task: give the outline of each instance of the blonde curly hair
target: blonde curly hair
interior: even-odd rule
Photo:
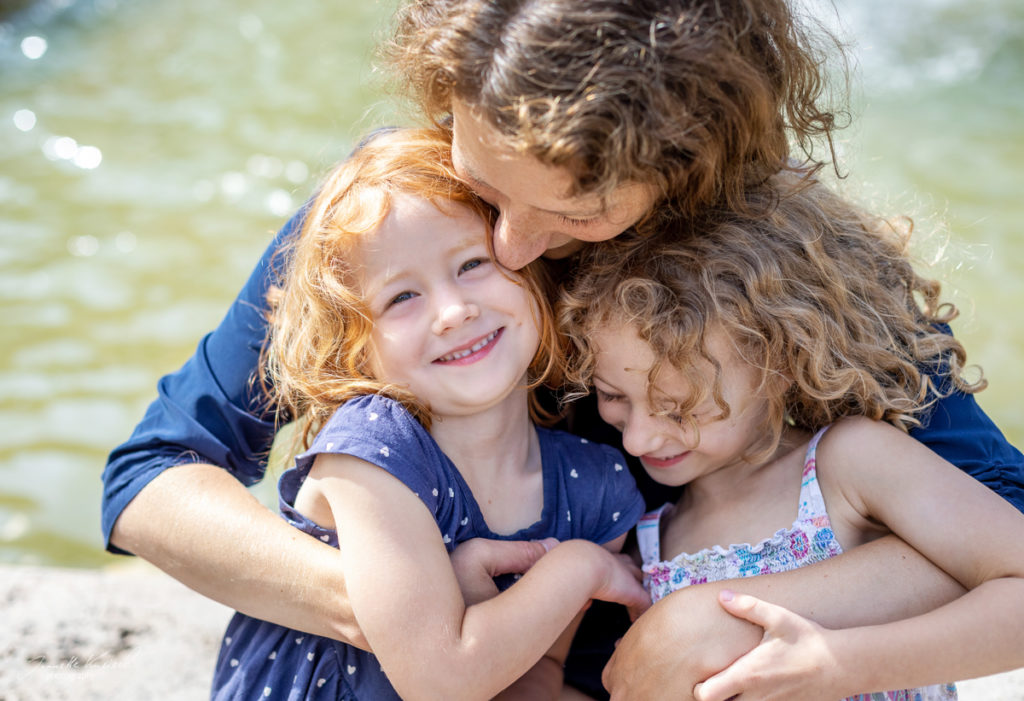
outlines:
[[[305,447],[314,433],[342,403],[356,396],[372,393],[384,394],[401,402],[429,429],[431,411],[407,391],[372,375],[368,368],[373,320],[357,283],[354,251],[384,222],[398,193],[429,200],[442,211],[447,204],[471,208],[488,227],[494,214],[454,173],[448,136],[438,129],[403,129],[374,136],[328,175],[305,210],[300,230],[280,249],[278,279],[268,292],[269,318],[267,337],[261,353],[260,373],[262,382],[278,412],[278,420],[301,419],[298,444]],[[541,345],[529,369],[531,386],[558,379],[559,340],[550,303],[553,285],[542,265],[532,265],[509,276],[523,283],[537,301]],[[545,415],[533,401],[534,418],[545,419]]]
[[[941,327],[958,315],[955,306],[940,301],[940,283],[916,274],[907,250],[913,223],[908,219],[888,220],[868,215],[821,184],[780,175],[746,195],[766,214],[758,217],[720,210],[678,223],[676,230],[654,238],[631,232],[583,251],[573,277],[564,285],[557,309],[560,326],[569,339],[567,370],[570,400],[588,393],[599,348],[590,340],[595,329],[623,323],[633,328],[657,358],[648,378],[654,381],[661,366],[675,367],[694,391],[665,412],[688,417],[698,403],[712,396],[726,418],[730,412],[721,392],[721,367],[708,351],[708,333],[722,330],[747,362],[760,370],[762,387],[782,375],[789,389],[774,399],[764,421],[766,455],[775,450],[786,423],[813,431],[850,414],[886,421],[906,431],[920,424],[935,401],[956,391],[974,393],[987,386],[983,376],[972,382],[964,377],[966,350]],[[718,371],[711,380],[699,369],[709,362]]]

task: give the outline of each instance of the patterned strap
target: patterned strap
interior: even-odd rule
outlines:
[[[671,504],[667,503],[659,508],[644,515],[638,523],[636,529],[638,546],[644,564],[656,563],[660,561],[660,520],[663,513]]]
[[[825,426],[817,432],[809,442],[805,457],[800,494],[800,504],[798,512],[798,518],[804,520],[823,516],[827,516],[824,501],[816,475],[816,450],[821,439],[830,426]]]

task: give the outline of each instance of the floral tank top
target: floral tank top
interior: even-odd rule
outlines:
[[[816,476],[816,448],[827,427],[819,431],[809,443],[803,468],[798,513],[793,525],[756,544],[734,544],[727,548],[716,545],[693,554],[683,553],[670,560],[662,560],[660,554],[661,517],[672,507],[667,504],[645,515],[637,525],[637,539],[643,562],[644,584],[655,603],[673,591],[695,584],[781,572],[794,569],[838,555],[843,551],[833,532]],[[957,699],[956,687],[950,683],[912,689],[865,694],[849,697],[848,701],[948,701]]]

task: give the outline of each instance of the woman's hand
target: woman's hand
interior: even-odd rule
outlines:
[[[693,696],[698,701],[725,701],[734,697],[793,701],[816,701],[822,698],[840,698],[847,695],[837,688],[840,667],[828,641],[828,630],[786,609],[750,596],[723,589],[718,596],[719,604],[731,615],[761,627],[764,631],[760,644],[724,670],[696,686]]]
[[[761,637],[761,629],[743,620],[727,615],[717,603],[717,586],[699,585],[677,591],[662,599],[636,620],[617,647],[603,674],[602,681],[614,701],[653,701],[668,698],[692,701],[694,685],[725,668],[741,655],[755,646]]]
[[[963,595],[963,587],[911,547],[894,536],[885,536],[833,558],[788,572],[729,581],[729,588],[782,606],[827,628],[824,635],[830,638],[841,629],[880,624],[922,614]],[[760,626],[728,614],[718,602],[718,592],[727,585],[718,583],[691,586],[666,596],[636,621],[621,641],[604,672],[603,682],[615,701],[639,701],[664,698],[693,699],[694,686],[723,671],[762,642],[764,630]],[[878,575],[885,572],[886,587],[878,587]],[[850,681],[855,687],[863,686],[863,679]],[[864,670],[847,669],[851,675]]]

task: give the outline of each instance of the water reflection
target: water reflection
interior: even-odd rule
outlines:
[[[395,116],[374,83],[368,53],[396,1],[348,3],[186,0],[177,2],[40,1],[0,25],[0,308],[3,319],[0,365],[0,560],[93,565],[107,562],[99,542],[99,475],[109,449],[126,437],[152,397],[157,376],[180,365],[221,317],[270,237],[310,192],[317,178],[369,127],[409,120]],[[1019,162],[1024,162],[1024,94],[1006,87],[1024,85],[1024,10],[1017,1],[989,0],[968,6],[951,0],[915,0],[904,3],[844,0],[837,14],[860,41],[857,122],[840,146],[850,167],[849,184],[925,211],[938,211],[949,220],[950,269],[970,315],[957,328],[994,382],[981,401],[1016,442],[1024,443],[1024,412],[1016,401],[1018,349],[1024,346],[1024,325],[1013,305],[1023,292]]]
[[[45,54],[48,47],[47,41],[43,37],[35,36],[28,36],[21,41],[20,48],[25,57],[31,60],[35,60],[40,58]]]

